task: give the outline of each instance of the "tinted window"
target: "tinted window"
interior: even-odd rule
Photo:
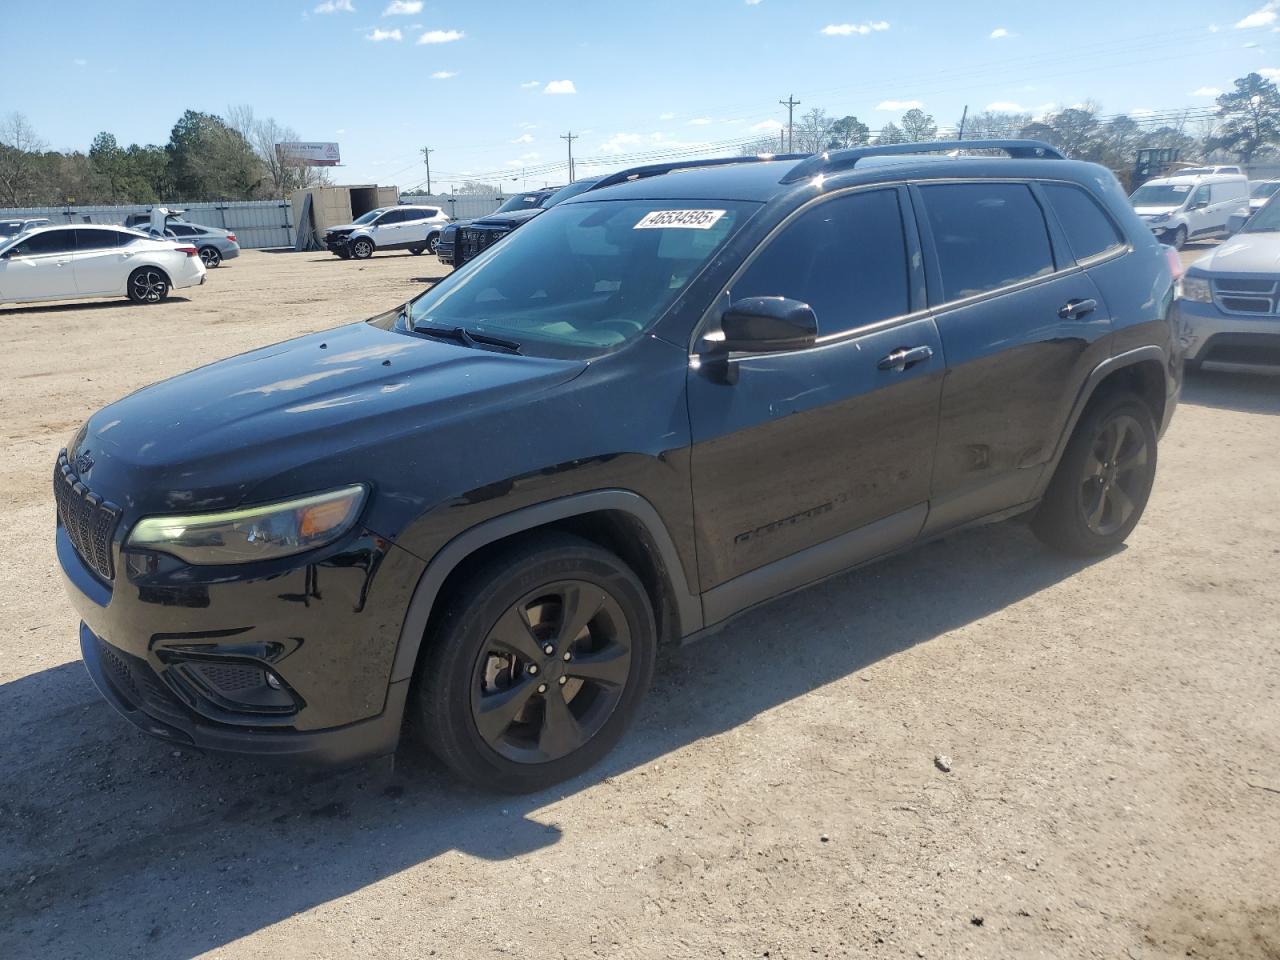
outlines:
[[[1065,232],[1073,254],[1077,260],[1083,260],[1124,245],[1124,239],[1094,198],[1081,188],[1062,184],[1042,184],[1044,191]]]
[[[16,254],[21,256],[70,252],[74,250],[74,231],[66,229],[64,230],[53,230],[32,235],[25,240],[17,244],[15,248]]]
[[[880,190],[843,196],[814,207],[787,226],[769,245],[733,285],[732,300],[757,296],[784,296],[809,304],[817,316],[820,334],[837,333],[909,312],[909,281],[904,230],[896,190]]]
[[[195,236],[199,231],[193,227],[174,223],[170,223],[167,227],[171,230],[178,236]]]
[[[93,230],[79,229],[75,231],[76,237],[76,248],[80,252],[103,249],[111,249],[119,246],[120,234],[112,230]]]
[[[921,186],[941,272],[944,300],[955,300],[1054,272],[1054,264],[1044,216],[1028,186],[1021,184],[982,183]]]

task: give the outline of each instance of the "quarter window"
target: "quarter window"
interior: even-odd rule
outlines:
[[[733,285],[731,299],[783,296],[809,304],[817,315],[820,336],[837,333],[909,313],[909,284],[905,234],[896,190],[877,190],[846,195],[817,205],[786,226]]]
[[[958,300],[1054,272],[1054,262],[1044,216],[1028,185],[1013,183],[935,184],[920,188],[940,268],[944,301]]]
[[[1046,183],[1041,185],[1065,233],[1075,259],[1081,261],[1117,249],[1125,244],[1125,240],[1116,227],[1094,198],[1081,188],[1066,184]]]

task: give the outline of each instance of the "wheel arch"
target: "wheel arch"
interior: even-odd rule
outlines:
[[[1135,393],[1149,406],[1158,434],[1167,420],[1166,414],[1169,402],[1168,373],[1169,360],[1166,351],[1159,346],[1149,345],[1119,354],[1102,362],[1092,371],[1073,404],[1071,411],[1053,454],[1038,484],[1037,497],[1043,494],[1048,485],[1084,411],[1095,398],[1113,390],[1125,390]]]
[[[438,601],[488,555],[522,538],[550,531],[570,532],[614,552],[636,572],[650,597],[661,640],[679,639],[703,628],[701,599],[689,591],[687,575],[668,529],[654,507],[641,496],[628,490],[614,489],[582,493],[530,506],[486,521],[457,535],[437,552],[419,578],[404,618],[390,680],[394,683],[411,678],[433,618],[441,610]]]

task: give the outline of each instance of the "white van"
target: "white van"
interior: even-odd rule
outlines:
[[[1233,214],[1247,214],[1249,206],[1249,181],[1242,174],[1213,174],[1201,175],[1182,174],[1148,180],[1129,197],[1133,207],[1159,240],[1180,249],[1188,240],[1227,235],[1228,221]]]

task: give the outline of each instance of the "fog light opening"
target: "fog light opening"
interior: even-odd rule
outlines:
[[[274,690],[281,690],[282,686],[281,681],[272,673],[268,671],[265,675],[266,677],[266,684]]]

